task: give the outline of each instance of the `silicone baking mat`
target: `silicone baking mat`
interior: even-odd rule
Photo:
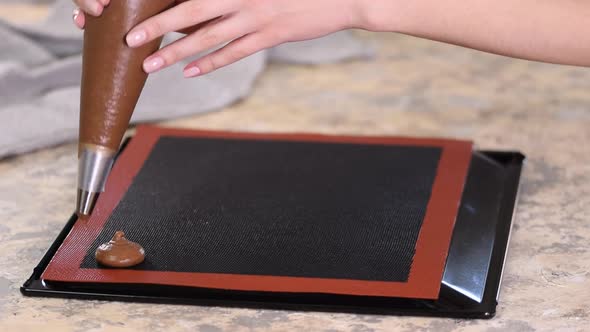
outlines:
[[[49,281],[81,283],[153,284],[247,291],[315,293],[437,299],[452,232],[472,152],[472,143],[464,141],[410,138],[230,133],[141,127],[119,158],[90,219],[77,221],[43,273],[42,278]],[[147,253],[145,262],[131,269],[112,269],[98,266],[92,257],[96,247],[109,239],[116,230],[123,230],[128,238],[143,245]]]

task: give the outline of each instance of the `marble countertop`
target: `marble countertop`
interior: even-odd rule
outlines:
[[[510,59],[432,42],[391,34],[363,33],[358,35],[374,44],[378,51],[377,59],[369,62],[352,62],[314,67],[273,65],[258,81],[251,97],[222,111],[163,123],[180,127],[268,132],[312,132],[334,134],[435,136],[471,139],[482,149],[521,150],[528,157],[523,177],[521,195],[511,239],[497,315],[493,320],[468,320],[278,311],[189,306],[30,298],[21,296],[19,289],[72,213],[75,198],[76,146],[68,144],[0,161],[0,331],[42,330],[47,331],[135,331],[139,330],[198,331],[302,330],[313,331],[544,331],[581,331],[589,329],[590,321],[590,69],[542,64]]]

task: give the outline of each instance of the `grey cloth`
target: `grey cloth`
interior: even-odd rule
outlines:
[[[76,139],[79,113],[79,86],[81,62],[82,33],[72,25],[71,15],[73,7],[70,0],[56,0],[50,14],[45,20],[34,25],[22,25],[0,21],[0,158]],[[262,73],[269,61],[309,64],[318,64],[355,58],[369,58],[374,54],[372,49],[345,31],[311,41],[284,44],[273,49],[260,52],[238,62],[205,76],[190,80],[181,79],[182,68],[189,60],[150,76],[132,119],[134,123],[159,120],[218,110],[248,95],[256,78]],[[174,40],[180,35],[172,34],[165,39],[165,44]]]

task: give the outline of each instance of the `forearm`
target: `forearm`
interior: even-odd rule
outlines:
[[[590,0],[473,0],[469,1],[459,0],[359,0],[364,2],[364,6],[367,28],[376,31],[393,31],[463,46],[498,54],[539,61],[584,66],[590,66]]]

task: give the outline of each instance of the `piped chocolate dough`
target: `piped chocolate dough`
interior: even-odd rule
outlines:
[[[145,251],[142,246],[137,243],[127,240],[123,232],[118,230],[110,241],[99,246],[95,252],[95,256],[98,263],[106,266],[115,267],[129,267],[137,265],[144,261],[145,257]]]
[[[100,17],[86,16],[83,56],[83,67],[81,88],[80,145],[102,146],[116,152],[129,123],[130,119],[147,78],[147,74],[142,70],[142,64],[145,58],[157,50],[161,44],[162,38],[157,39],[137,48],[130,48],[125,41],[126,34],[135,26],[146,19],[163,11],[173,4],[175,0],[112,0]]]

